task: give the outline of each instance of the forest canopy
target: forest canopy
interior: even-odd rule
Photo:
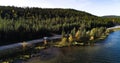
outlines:
[[[36,39],[45,36],[49,36],[53,34],[61,34],[63,29],[66,33],[70,33],[70,31],[74,28],[78,29],[81,25],[84,25],[84,28],[87,30],[89,30],[96,27],[110,27],[116,25],[116,23],[120,23],[120,20],[116,18],[114,19],[113,17],[112,19],[103,17],[99,17],[86,12],[73,9],[69,9],[55,8],[39,8],[35,7],[31,8],[27,7],[17,7],[11,6],[13,7],[7,6],[0,6],[0,42],[13,42],[27,40]]]

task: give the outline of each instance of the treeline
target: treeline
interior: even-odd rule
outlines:
[[[74,17],[78,16],[82,18],[81,19],[83,18],[84,20],[84,17],[93,17],[93,18],[97,16],[94,16],[88,13],[86,13],[83,11],[79,11],[72,9],[63,9],[57,8],[59,9],[54,8],[56,9],[52,8],[54,9],[48,8],[34,8],[36,7],[32,8],[26,7],[27,8],[15,7],[11,7],[7,6],[9,7],[1,6],[0,9],[0,13],[2,18],[11,19],[16,19],[20,18],[29,19],[33,19],[33,20],[37,18],[38,20],[42,19],[41,20],[45,19],[43,20],[50,18],[60,17],[63,18],[68,17],[68,18],[72,16]],[[91,18],[90,18],[88,19],[93,19]]]
[[[60,9],[40,8],[28,8],[16,7],[4,6],[0,6],[0,42],[1,42],[0,44],[3,44],[4,41],[6,44],[13,42],[16,42],[26,40],[36,39],[45,36],[49,36],[53,34],[61,34],[63,29],[66,32],[70,33],[70,31],[74,28],[79,29],[79,26],[83,25],[84,23],[86,31],[87,30],[91,30],[92,28],[101,27],[110,27],[115,25],[113,21],[110,19],[108,19],[100,17],[95,16],[91,14],[87,13],[83,11],[80,11],[72,9]]]
[[[109,21],[112,20],[115,25],[120,25],[120,17],[118,16],[103,16],[104,19]]]

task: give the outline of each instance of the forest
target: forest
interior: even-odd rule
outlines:
[[[55,34],[62,34],[62,30],[63,31],[66,33],[71,33],[71,30],[76,29],[75,32],[80,28],[78,27],[84,27],[86,31],[91,30],[93,28],[102,27],[106,28],[114,26],[117,24],[120,24],[120,18],[111,18],[96,16],[91,14],[84,11],[74,10],[76,9],[71,9],[53,8],[46,8],[28,7],[23,7],[5,6],[0,6],[0,45],[14,43],[22,41],[31,40],[41,38],[45,36],[51,36]]]

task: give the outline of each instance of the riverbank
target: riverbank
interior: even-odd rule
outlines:
[[[42,46],[40,42],[44,42],[43,41],[43,39],[39,40],[35,40],[27,42],[20,43],[19,42],[19,47],[17,49],[16,46],[18,46],[17,44],[15,47],[14,47],[11,45],[11,47],[5,46],[10,49],[8,50],[7,48],[6,51],[7,55],[8,53],[12,53],[13,52],[9,52],[12,50],[16,55],[17,51],[16,53],[13,51],[21,50],[19,53],[21,54],[18,54],[18,57],[11,59],[7,60],[9,59],[4,59],[0,60],[1,61],[8,61],[8,62],[18,59],[24,60],[23,61],[32,58],[30,57],[35,57],[40,55],[36,53],[38,53],[44,49],[46,48],[53,47],[57,47],[57,48],[61,47],[65,47],[70,46],[70,43],[69,42],[65,43],[68,44],[63,46],[64,45],[58,45],[58,44],[60,41],[55,42],[51,41],[49,42],[48,40],[48,45],[46,46],[42,43]],[[103,40],[110,34],[108,33],[104,35],[103,35],[100,37],[96,39],[91,41],[91,43],[95,43],[101,40]],[[81,43],[76,41],[71,44],[73,46],[80,45],[78,46],[83,46],[84,44],[85,43]],[[24,51],[22,47],[24,45],[29,48],[29,49],[25,51]],[[56,36],[58,37],[51,37],[48,39],[56,39],[54,38],[60,39],[60,36]],[[32,45],[30,44],[35,44],[36,42],[36,45],[31,46]],[[29,50],[33,50],[31,52]],[[8,57],[2,56],[6,58]],[[2,50],[5,48],[0,49]],[[88,40],[89,44],[90,42]],[[89,45],[88,43],[86,44]],[[16,48],[14,49],[11,48]],[[9,57],[11,56],[10,54]],[[27,45],[31,45],[29,46]],[[2,52],[4,52],[3,50]],[[21,52],[23,53],[20,53]]]
[[[4,51],[4,55],[2,52],[1,55],[2,53],[1,58],[0,62],[12,62],[16,60],[19,61],[17,60],[25,61],[31,58],[40,56],[39,52],[41,52],[46,49],[50,49],[48,48],[53,47],[57,48],[55,47],[60,48],[56,46],[53,45],[56,43],[49,42],[49,45],[51,46],[48,46],[40,45],[40,43],[36,43],[39,44],[35,46],[30,48],[23,49],[22,47],[20,48],[11,49],[2,51],[3,53]],[[7,56],[6,54],[7,52]],[[67,47],[67,46],[66,45],[66,47]],[[74,46],[73,45],[73,47],[74,47]],[[18,50],[20,51],[17,51]],[[44,53],[43,52],[43,54],[44,54]]]
[[[51,48],[52,46],[53,48],[60,48],[58,46],[54,46],[55,43],[52,42],[49,42],[49,44],[50,46],[47,46],[46,47],[42,45],[40,45],[40,43],[38,43],[39,44],[26,50],[23,49],[23,48],[18,49],[19,50],[19,52],[15,52],[15,51],[17,51],[17,50],[13,49],[12,50],[10,49],[9,52],[7,52],[8,50],[6,52],[4,51],[4,53],[7,53],[7,55],[4,56],[4,55],[1,58],[0,62],[9,62],[9,63],[15,61],[15,62],[20,60],[20,61],[23,61],[23,62],[32,58],[38,57],[42,55],[43,56],[43,55],[46,55],[46,53],[41,53],[41,54],[38,54],[44,50]],[[67,46],[65,46],[63,47],[62,45],[62,48],[67,47]],[[11,53],[14,52],[14,54],[9,54]],[[72,46],[72,47],[76,47],[76,46]],[[47,56],[49,56],[48,54]],[[10,52],[10,51],[12,51]],[[76,44],[77,45],[77,44]],[[61,48],[61,47],[60,47]]]
[[[81,46],[77,46],[65,47],[60,48],[56,47],[49,47],[45,49],[43,49],[36,54],[37,56],[29,58],[27,61],[22,60],[21,59],[21,63],[23,62],[26,63],[57,63],[55,62],[60,63],[79,63],[79,62],[83,63],[87,63],[88,61],[92,63],[96,63],[96,61],[98,61],[102,63],[103,62],[107,62],[105,63],[109,62],[111,63],[111,62],[113,63],[120,62],[118,57],[120,57],[119,52],[120,49],[116,49],[119,48],[120,48],[119,46],[120,42],[119,41],[120,31],[116,31],[116,32],[111,33],[106,40],[103,40],[102,43],[100,43],[93,47],[89,46],[84,46],[86,47]],[[20,61],[20,60],[16,60],[16,62],[17,63],[17,61]],[[116,41],[113,41],[114,40]],[[117,53],[119,54],[116,54]]]
[[[14,61],[15,60],[23,60],[24,61],[31,58],[31,57],[38,56],[37,53],[37,52],[42,51],[40,50],[47,48],[43,45],[43,41],[45,40],[41,39],[35,39],[37,40],[27,41],[26,41],[18,43],[8,45],[2,46],[0,46],[0,63],[4,62],[2,63],[6,62],[4,63],[10,63]],[[54,41],[60,39],[61,36],[59,35],[55,35],[57,36],[49,37],[48,36],[49,40],[50,41]]]
[[[34,40],[29,41],[25,41],[16,43],[13,44],[0,46],[0,50],[7,49],[8,48],[16,48],[18,46],[22,46],[22,43],[25,42],[28,44],[35,44],[41,42],[43,42],[43,38]],[[61,39],[61,35],[54,35],[56,36],[48,37],[48,38],[53,41],[53,40],[57,39]],[[120,30],[120,27],[119,29],[120,26],[114,26],[115,27],[106,28],[109,29],[114,29],[115,31]],[[105,37],[103,36],[99,39],[103,39]],[[108,34],[107,33],[107,35],[108,35]],[[15,46],[16,47],[14,47],[14,46]]]
[[[42,55],[38,57],[34,57],[30,59],[27,61],[24,62],[27,63],[98,63],[96,62],[105,63],[118,63],[120,62],[119,58],[120,60],[120,45],[119,47],[120,43],[120,36],[119,38],[120,34],[120,31],[118,31],[110,33],[108,37],[100,43],[97,43],[97,45],[93,47],[89,46],[81,47],[83,46],[77,47],[79,46],[72,47],[74,46],[70,47],[56,48],[50,48],[46,49],[43,51],[41,51],[45,53],[45,55],[44,53],[42,57]]]

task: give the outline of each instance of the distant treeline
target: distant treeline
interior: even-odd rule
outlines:
[[[26,40],[28,40],[40,38],[44,36],[49,36],[53,34],[61,34],[62,30],[69,33],[73,28],[74,28],[78,29],[80,26],[84,24],[86,30],[89,30],[96,27],[109,27],[114,26],[116,22],[118,23],[118,21],[117,21],[107,18],[98,17],[91,14],[87,13],[83,11],[80,11],[72,9],[67,9],[53,8],[55,9],[47,8],[31,8],[25,7],[27,8],[18,7],[2,6],[0,6],[0,44],[7,44],[12,42],[16,42]]]

